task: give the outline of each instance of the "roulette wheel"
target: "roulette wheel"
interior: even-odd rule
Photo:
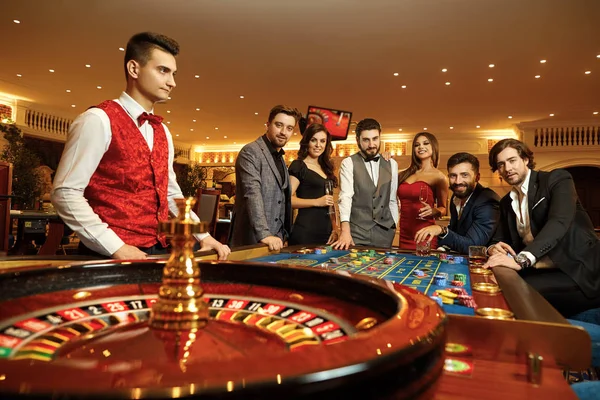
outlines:
[[[196,262],[192,251],[194,234],[204,227],[188,218],[194,201],[181,199],[180,214],[175,220],[162,223],[160,229],[172,238],[173,251],[169,259],[118,262],[113,260],[80,262],[43,266],[15,268],[0,274],[0,398],[242,398],[247,399],[340,397],[397,398],[432,397],[443,370],[448,317],[436,302],[416,290],[366,276],[357,278],[345,271],[330,271],[299,267],[282,267],[268,263]]]

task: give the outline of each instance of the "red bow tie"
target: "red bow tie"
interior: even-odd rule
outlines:
[[[150,125],[154,126],[152,127],[158,126],[162,123],[163,119],[163,117],[156,115],[143,112],[138,118],[138,122],[141,127],[143,125],[145,121],[148,121]]]

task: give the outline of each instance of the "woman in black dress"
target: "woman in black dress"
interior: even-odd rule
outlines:
[[[331,243],[337,240],[337,235],[339,231],[336,220],[335,208],[332,194],[326,194],[326,182],[331,181],[331,187],[337,187],[337,178],[334,174],[334,169],[330,157],[333,151],[330,134],[322,124],[312,124],[306,129],[300,142],[300,148],[298,152],[298,159],[292,162],[289,168],[290,178],[292,189],[292,207],[299,210],[293,226],[289,241],[289,245],[308,244],[322,244]]]

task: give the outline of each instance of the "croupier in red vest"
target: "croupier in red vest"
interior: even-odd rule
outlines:
[[[79,254],[89,254],[120,259],[144,259],[150,254],[159,254],[168,252],[165,237],[157,233],[158,222],[169,218],[169,211],[174,215],[177,211],[174,199],[183,197],[173,169],[174,151],[171,133],[160,117],[153,114],[154,103],[167,100],[175,85],[176,59],[179,49],[177,42],[163,35],[151,33],[140,33],[132,37],[127,44],[124,63],[127,87],[118,99],[106,101],[85,111],[73,122],[55,177],[52,201],[58,213],[65,223],[78,234],[81,242]],[[203,250],[215,249],[221,259],[226,259],[230,252],[229,247],[220,243],[208,234],[197,235]]]

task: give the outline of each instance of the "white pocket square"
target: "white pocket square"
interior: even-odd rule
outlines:
[[[547,198],[543,197],[532,207],[532,210],[540,204],[540,203],[546,199]]]

